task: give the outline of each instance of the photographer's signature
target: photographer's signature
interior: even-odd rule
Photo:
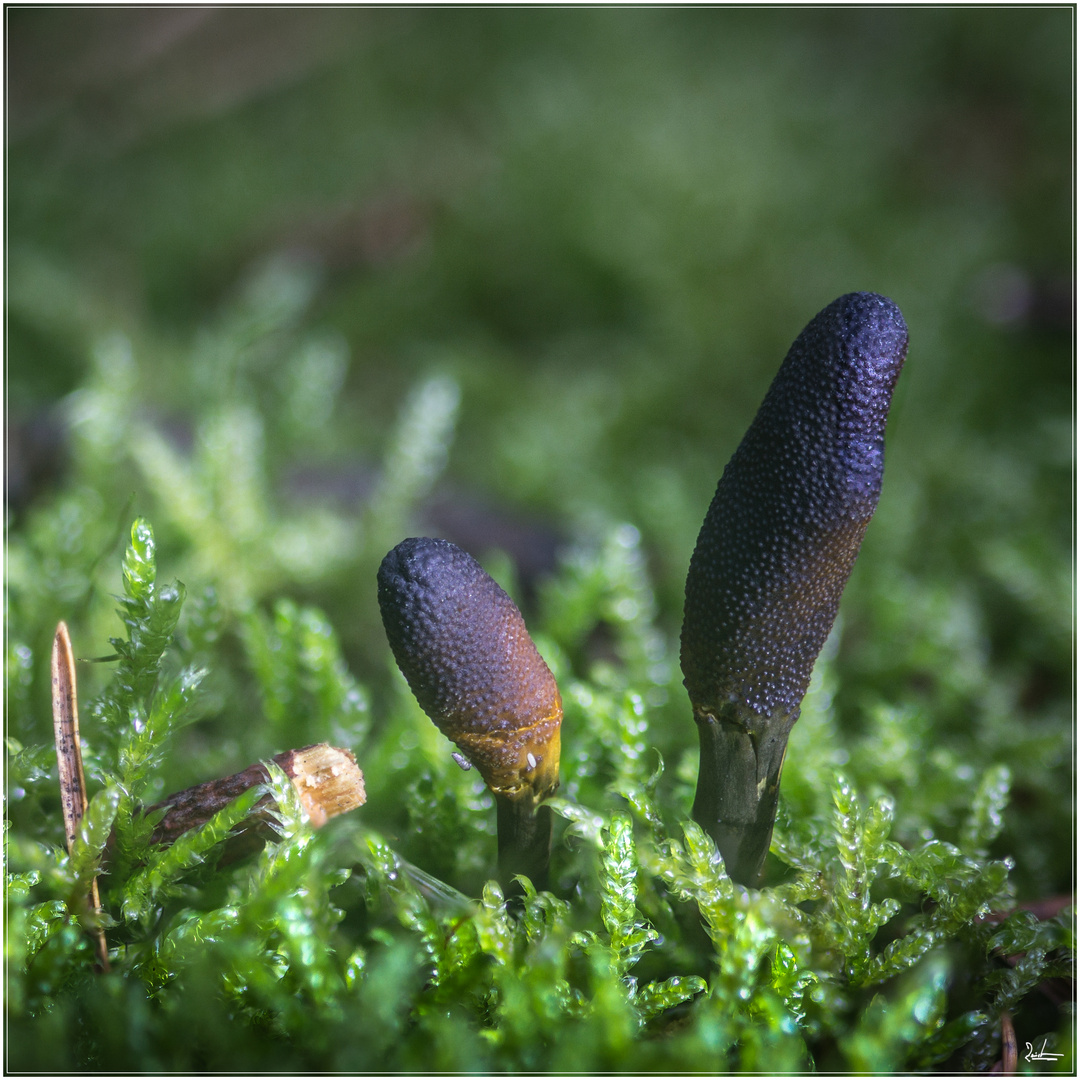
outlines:
[[[1032,1044],[1029,1042],[1025,1042],[1026,1049],[1025,1060],[1029,1062],[1034,1061],[1053,1061],[1064,1056],[1060,1053],[1046,1052],[1046,1040],[1044,1040],[1042,1047],[1039,1051],[1034,1051]]]

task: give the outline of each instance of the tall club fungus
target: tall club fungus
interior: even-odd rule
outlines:
[[[798,718],[814,664],[834,622],[840,599],[879,497],[882,479],[885,425],[892,393],[907,352],[908,332],[900,310],[890,300],[870,292],[844,295],[820,312],[796,339],[743,439],[723,473],[698,538],[688,571],[680,661],[699,731],[701,754],[693,817],[717,842],[730,876],[748,885],[757,881],[769,846],[776,812],[781,769],[791,728]]]

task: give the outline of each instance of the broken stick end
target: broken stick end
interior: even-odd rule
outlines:
[[[299,795],[302,804],[313,826],[319,828],[332,818],[363,805],[367,801],[363,775],[351,751],[321,743],[288,752],[276,759],[290,778]]]

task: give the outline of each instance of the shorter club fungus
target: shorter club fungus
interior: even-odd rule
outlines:
[[[845,294],[820,312],[795,340],[745,436],[724,471],[704,521],[688,571],[680,661],[699,730],[701,755],[693,818],[714,837],[731,877],[748,885],[757,882],[770,842],[776,811],[781,769],[790,731],[797,719],[816,659],[833,624],[841,596],[879,497],[882,477],[885,425],[893,389],[906,355],[909,334],[897,305],[874,293]]]
[[[555,680],[531,639],[516,605],[470,555],[442,539],[414,538],[404,540],[385,556],[378,573],[378,598],[384,626],[393,655],[424,712],[478,770],[495,797],[498,814],[500,874],[506,885],[517,872],[528,875],[539,888],[546,878],[551,836],[550,809],[538,805],[558,787],[562,706]]]

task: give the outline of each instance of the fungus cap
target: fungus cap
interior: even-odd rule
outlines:
[[[885,424],[894,387],[906,355],[909,333],[895,303],[871,292],[843,295],[819,313],[797,337],[742,441],[724,471],[704,521],[689,568],[681,649],[684,681],[699,719],[741,716],[749,727],[766,717],[794,724],[816,659],[834,621],[842,593],[878,500],[882,478]]]
[[[562,704],[555,680],[530,637],[516,604],[470,555],[446,540],[412,537],[401,542],[385,556],[378,573],[378,598],[385,630],[396,661],[423,710],[476,768],[495,795],[538,802],[558,787]]]

